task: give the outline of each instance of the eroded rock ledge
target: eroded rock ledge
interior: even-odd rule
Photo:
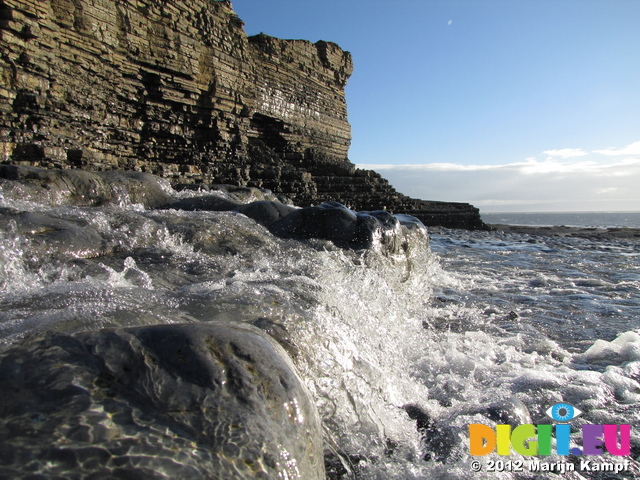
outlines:
[[[81,168],[91,170],[125,169],[151,173],[169,179],[173,184],[222,183],[262,187],[292,198],[297,205],[307,206],[335,200],[358,210],[387,210],[415,215],[428,225],[470,228],[483,228],[477,209],[469,205],[414,200],[397,193],[378,173],[354,169],[347,156],[351,135],[343,89],[353,69],[351,55],[329,41],[281,40],[265,35],[247,36],[229,1],[200,0],[191,2],[144,0],[0,0],[0,162],[51,168]]]

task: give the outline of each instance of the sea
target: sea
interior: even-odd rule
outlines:
[[[471,231],[430,228],[427,237],[414,234],[403,254],[392,254],[379,249],[357,250],[339,248],[325,240],[280,239],[249,218],[236,212],[153,210],[132,201],[124,190],[115,201],[92,207],[55,194],[45,198],[3,182],[0,193],[0,353],[27,338],[53,331],[69,332],[124,326],[218,321],[247,322],[264,317],[284,327],[298,352],[293,361],[314,398],[321,417],[326,448],[341,464],[329,478],[370,479],[640,479],[640,237],[590,237],[502,231]],[[515,407],[523,405],[527,412],[520,420],[534,425],[558,423],[549,417],[551,407],[560,403],[571,405],[578,414],[571,421],[571,447],[582,446],[581,425],[630,425],[630,454],[622,456],[607,453],[587,457],[568,455],[524,456],[512,449],[506,454],[470,455],[470,424],[484,424],[491,427],[515,419]],[[640,214],[493,214],[483,217],[487,223],[600,227],[640,226]],[[177,197],[198,193],[174,191],[166,184],[166,192]],[[409,416],[410,405],[423,423]],[[619,471],[597,471],[608,464]]]
[[[530,226],[556,226],[579,227],[614,228],[640,228],[640,212],[634,211],[625,211],[623,212],[522,212],[514,213],[510,212],[504,213],[482,213],[482,217],[485,223],[492,224],[523,225]]]

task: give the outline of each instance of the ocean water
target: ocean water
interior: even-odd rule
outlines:
[[[43,200],[4,183],[0,202],[0,351],[23,339],[50,331],[94,330],[105,327],[218,321],[248,322],[265,317],[285,327],[298,352],[293,360],[319,408],[327,448],[340,458],[345,468],[342,478],[381,479],[557,479],[560,474],[528,471],[488,471],[499,460],[529,461],[521,455],[474,457],[469,454],[468,424],[496,425],[488,406],[519,401],[527,407],[533,424],[551,423],[545,411],[557,402],[567,402],[585,413],[572,424],[631,424],[631,455],[623,458],[603,454],[597,461],[630,462],[624,473],[569,472],[565,478],[640,478],[640,242],[636,239],[590,239],[505,233],[431,229],[429,239],[415,232],[408,240],[411,247],[401,256],[378,250],[345,250],[321,240],[296,241],[277,238],[252,220],[235,212],[149,210],[121,195],[119,201],[93,208]],[[408,415],[405,406],[414,405],[430,420],[427,436]],[[553,454],[540,460],[561,463],[575,460]],[[580,435],[575,432],[573,441],[580,446]]]
[[[486,224],[498,224],[532,226],[552,226],[616,228],[624,227],[631,228],[640,228],[640,212],[537,212],[510,213],[482,213],[482,217]]]

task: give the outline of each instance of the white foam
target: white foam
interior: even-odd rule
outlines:
[[[577,356],[577,360],[588,362],[598,361],[599,362],[603,361],[619,363],[640,360],[640,334],[636,331],[629,331],[621,334],[612,341],[598,340],[581,355]]]

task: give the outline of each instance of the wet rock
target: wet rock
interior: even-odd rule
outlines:
[[[66,170],[7,165],[0,165],[0,181],[13,181],[16,186],[12,189],[6,189],[8,196],[18,200],[46,200],[51,205],[97,206],[108,204],[141,204],[147,208],[156,208],[175,200],[167,193],[168,183],[155,176],[139,172],[118,171],[94,172],[72,169]]]
[[[167,204],[162,208],[192,211],[236,211],[241,213],[254,220],[264,226],[269,226],[298,209],[291,205],[289,205],[277,200],[258,200],[247,203],[243,203],[234,193],[227,193],[227,190],[235,191],[235,189],[225,189],[221,191],[228,194],[226,196],[216,195],[206,195],[182,199]],[[259,195],[251,195],[254,197]],[[244,196],[245,199],[249,197]]]
[[[242,203],[217,195],[204,195],[196,197],[182,199],[165,204],[162,208],[169,209],[173,209],[191,211],[225,211],[236,210]]]
[[[404,405],[404,408],[410,418],[416,421],[416,428],[421,438],[425,451],[424,460],[428,461],[432,460],[441,461],[445,461],[459,443],[460,439],[447,425],[440,425],[435,422],[428,413],[419,406],[414,404]]]
[[[90,172],[78,170],[48,170],[34,167],[0,166],[0,178],[3,195],[19,203],[25,199],[44,199],[51,205],[98,206],[112,204],[140,204],[149,209],[200,211],[232,211],[241,213],[267,228],[273,234],[283,238],[328,240],[343,248],[366,249],[377,248],[386,253],[401,253],[409,248],[406,233],[417,234],[427,239],[427,229],[417,218],[406,215],[397,216],[382,210],[356,212],[337,202],[329,202],[316,206],[299,208],[277,200],[265,200],[275,196],[263,189],[222,186],[217,193],[177,199],[159,177],[135,172]],[[43,214],[25,213],[7,209],[15,218],[21,232],[29,234],[33,246],[41,245],[40,250],[50,248],[54,251],[68,250],[69,255],[86,258],[111,253],[114,245],[84,222],[71,222]],[[180,231],[191,239],[197,232]],[[263,198],[243,204],[240,199]]]
[[[395,214],[396,219],[400,222],[400,224],[410,230],[415,231],[420,231],[426,233],[426,228],[422,221],[415,217],[411,215],[405,214]]]
[[[0,476],[14,478],[129,478],[276,479],[282,478],[324,480],[322,437],[316,409],[287,355],[277,343],[260,330],[249,325],[211,322],[205,325],[172,325],[84,332],[69,335],[57,334],[15,345],[0,356],[0,384],[4,393],[0,398],[0,410],[3,420],[0,426]]]
[[[355,237],[350,243],[354,246],[361,248],[370,248],[377,244],[387,251],[394,253],[400,252],[403,237],[400,222],[396,216],[384,211],[358,212],[358,231]]]
[[[530,414],[528,409],[524,403],[515,397],[510,397],[510,398],[497,402],[493,403],[486,408],[486,416],[487,416],[498,424],[508,424],[514,427],[523,424],[531,424],[532,422]]]
[[[317,206],[298,208],[275,201],[257,201],[246,204],[237,203],[232,200],[214,195],[183,199],[169,204],[165,208],[190,210],[227,211],[231,210],[239,212],[268,228],[274,235],[284,238],[329,240],[342,247],[359,248],[370,248],[379,243],[388,250],[397,251],[401,234],[399,221],[392,215],[386,212],[363,212],[357,213],[337,202],[330,202]]]
[[[3,209],[0,224],[4,229],[18,233],[28,238],[30,252],[34,253],[37,258],[45,258],[49,256],[75,258],[85,258],[96,257],[112,252],[112,245],[107,245],[101,234],[82,220],[65,220],[36,212],[19,212],[9,209]]]
[[[271,233],[281,238],[308,239],[319,239],[328,240],[341,247],[359,249],[377,248],[388,253],[400,253],[409,246],[405,233],[417,234],[427,239],[427,229],[417,218],[407,215],[397,216],[385,211],[372,211],[356,212],[337,202],[329,202],[316,206],[299,208],[276,201],[256,201],[246,204],[237,203],[233,200],[214,195],[183,199],[167,204],[164,208],[191,210],[226,211],[238,211],[269,229]]]
[[[328,202],[317,206],[298,208],[276,201],[256,201],[246,204],[237,203],[233,200],[215,195],[207,195],[184,199],[170,203],[165,208],[189,210],[226,211],[230,210],[240,212],[269,229],[271,233],[282,238],[307,239],[319,239],[328,240],[341,247],[360,249],[368,249],[376,247],[388,253],[399,253],[407,246],[405,232],[417,233],[427,238],[427,228],[416,218],[405,214],[399,218],[386,211],[374,211],[356,212],[337,202]]]
[[[274,321],[267,318],[262,317],[250,322],[250,323],[267,333],[280,344],[291,357],[294,358],[301,354],[299,349],[292,339],[290,334],[287,329],[283,324]]]
[[[356,212],[337,202],[329,202],[321,205],[294,210],[280,220],[266,226],[276,235],[287,238],[295,238],[302,239],[317,238],[331,241],[337,245],[343,247],[359,249],[367,249],[376,247],[387,253],[398,253],[402,251],[405,239],[403,228],[397,217],[385,211],[361,212]],[[422,233],[426,238],[426,229],[423,224]],[[415,219],[416,225],[421,223]]]
[[[458,432],[448,425],[434,420],[428,412],[418,405],[414,404],[408,404],[403,407],[409,417],[416,422],[416,428],[421,438],[425,451],[424,460],[445,461],[461,442]],[[479,414],[484,416],[498,424],[507,424],[513,427],[523,424],[531,424],[532,422],[528,408],[517,397],[512,397],[493,403],[486,407],[480,407],[463,412],[465,414]]]
[[[241,205],[235,209],[262,225],[269,227],[285,217],[299,210],[295,207],[274,201],[257,201],[247,204]]]
[[[355,212],[336,202],[329,202],[318,206],[308,207],[296,210],[277,222],[268,227],[273,233],[282,237],[303,239],[318,238],[332,241],[339,245],[346,245],[355,237],[357,230],[358,218]]]

